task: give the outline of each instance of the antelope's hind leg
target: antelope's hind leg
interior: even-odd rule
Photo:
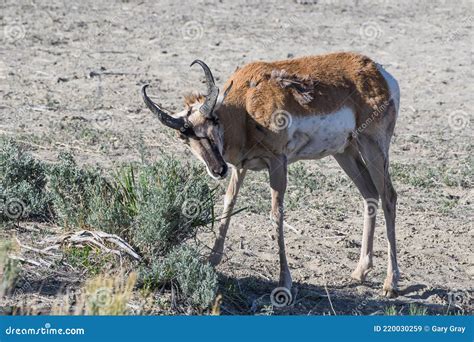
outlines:
[[[358,137],[358,142],[361,153],[376,189],[380,196],[386,223],[386,232],[388,244],[388,256],[387,275],[383,287],[383,294],[388,297],[393,297],[397,296],[397,289],[400,276],[398,268],[395,229],[397,194],[392,184],[389,169],[389,161],[388,152],[391,135],[394,127],[394,121],[388,123],[388,126],[385,131],[389,134],[382,137],[376,133],[371,135],[370,132],[362,134]],[[393,106],[388,110],[394,110]]]
[[[363,282],[373,265],[373,243],[376,220],[376,215],[378,203],[379,195],[371,178],[369,172],[356,147],[350,144],[343,153],[334,155],[337,162],[354,183],[364,199],[364,226],[363,230],[360,257],[358,264],[351,276],[357,280]]]

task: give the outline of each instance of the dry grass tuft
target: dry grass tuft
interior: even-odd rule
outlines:
[[[128,305],[132,298],[137,278],[137,273],[131,273],[127,276],[120,274],[113,276],[106,274],[102,274],[88,280],[83,287],[75,305],[68,295],[64,296],[63,300],[54,304],[51,311],[53,315],[125,315],[130,314]]]
[[[10,254],[14,251],[18,249],[18,247],[12,239],[11,241],[1,242],[0,245],[0,297],[10,294],[14,287],[20,271],[17,260],[10,258]]]

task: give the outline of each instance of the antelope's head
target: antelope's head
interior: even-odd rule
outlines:
[[[205,164],[208,172],[215,179],[223,179],[227,175],[228,167],[223,157],[223,152],[224,142],[223,138],[224,130],[215,111],[224,100],[232,85],[229,86],[221,97],[219,97],[219,89],[215,84],[213,76],[208,66],[203,62],[199,60],[195,60],[191,65],[197,64],[201,66],[205,75],[208,95],[196,95],[186,97],[185,105],[185,109],[180,112],[172,114],[167,112],[149,98],[146,92],[147,85],[142,86],[142,93],[143,99],[148,108],[153,112],[164,125],[176,130],[180,139],[189,146],[194,155]]]

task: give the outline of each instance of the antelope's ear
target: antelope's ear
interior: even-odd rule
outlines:
[[[224,92],[219,95],[216,105],[215,109],[217,109],[222,105],[226,98],[233,85],[233,81],[232,80],[227,88],[226,88]]]

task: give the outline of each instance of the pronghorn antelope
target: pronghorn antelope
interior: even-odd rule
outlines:
[[[231,166],[231,177],[225,197],[223,219],[209,260],[216,266],[222,259],[225,239],[230,221],[230,216],[247,170],[268,170],[269,174],[272,202],[271,217],[277,226],[280,267],[279,286],[291,290],[292,280],[285,253],[284,232],[284,197],[287,184],[287,165],[300,159],[318,159],[331,154],[354,183],[365,200],[364,221],[360,259],[352,277],[363,282],[372,266],[375,219],[374,211],[380,197],[385,217],[388,246],[388,261],[387,274],[383,287],[384,296],[395,296],[399,277],[396,252],[395,223],[397,194],[393,188],[389,172],[389,147],[399,108],[399,89],[397,81],[378,64],[366,57],[355,53],[335,53],[273,62],[254,62],[236,70],[224,86],[225,92],[220,96],[209,67],[198,59],[191,64],[199,64],[204,70],[208,91],[208,95],[192,95],[185,98],[186,109],[176,114],[168,114],[147,96],[146,85],[142,88],[143,98],[148,108],[167,126],[177,130],[180,137],[206,166],[209,173],[214,179],[223,179]]]

